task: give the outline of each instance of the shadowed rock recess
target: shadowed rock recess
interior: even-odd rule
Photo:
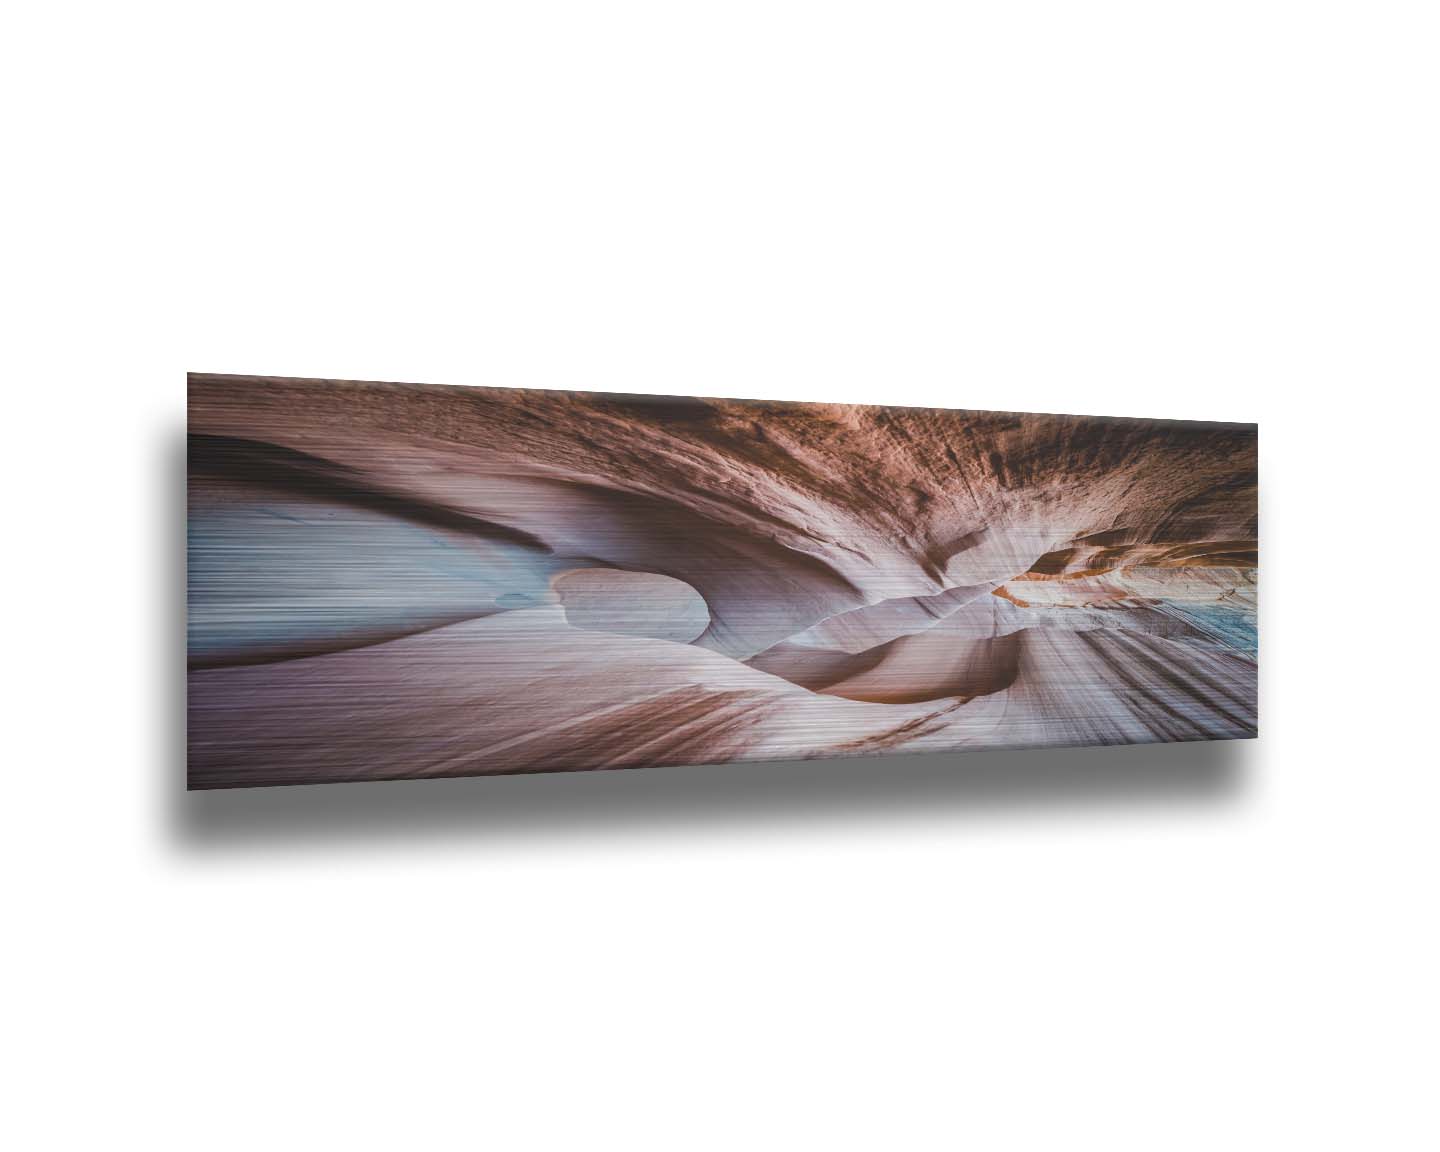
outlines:
[[[977,749],[1240,738],[1256,735],[1257,434],[1253,425],[194,375],[189,384],[189,785],[215,787]]]

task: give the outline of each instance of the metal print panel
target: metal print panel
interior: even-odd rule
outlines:
[[[1255,425],[196,375],[189,384],[189,786],[200,788],[1007,748],[1243,738],[1256,735],[1257,435]]]

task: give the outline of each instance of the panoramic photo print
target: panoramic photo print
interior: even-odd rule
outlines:
[[[194,788],[1253,737],[1257,732],[1257,429],[1248,424],[203,375],[190,376],[188,422],[188,783]]]

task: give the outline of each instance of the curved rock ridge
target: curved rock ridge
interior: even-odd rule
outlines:
[[[956,587],[932,596],[902,598],[884,601],[829,618],[790,638],[790,643],[821,648],[835,648],[854,655],[900,637],[925,631],[966,605],[993,590],[994,584]]]
[[[1255,734],[1257,534],[1254,426],[1077,417],[195,375],[190,382],[189,552],[190,778],[194,787],[975,748],[1242,737]]]

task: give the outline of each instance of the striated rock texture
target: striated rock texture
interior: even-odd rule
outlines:
[[[192,375],[189,392],[189,777],[192,788],[989,748],[1237,738],[1256,734],[1257,432],[1252,425]]]

